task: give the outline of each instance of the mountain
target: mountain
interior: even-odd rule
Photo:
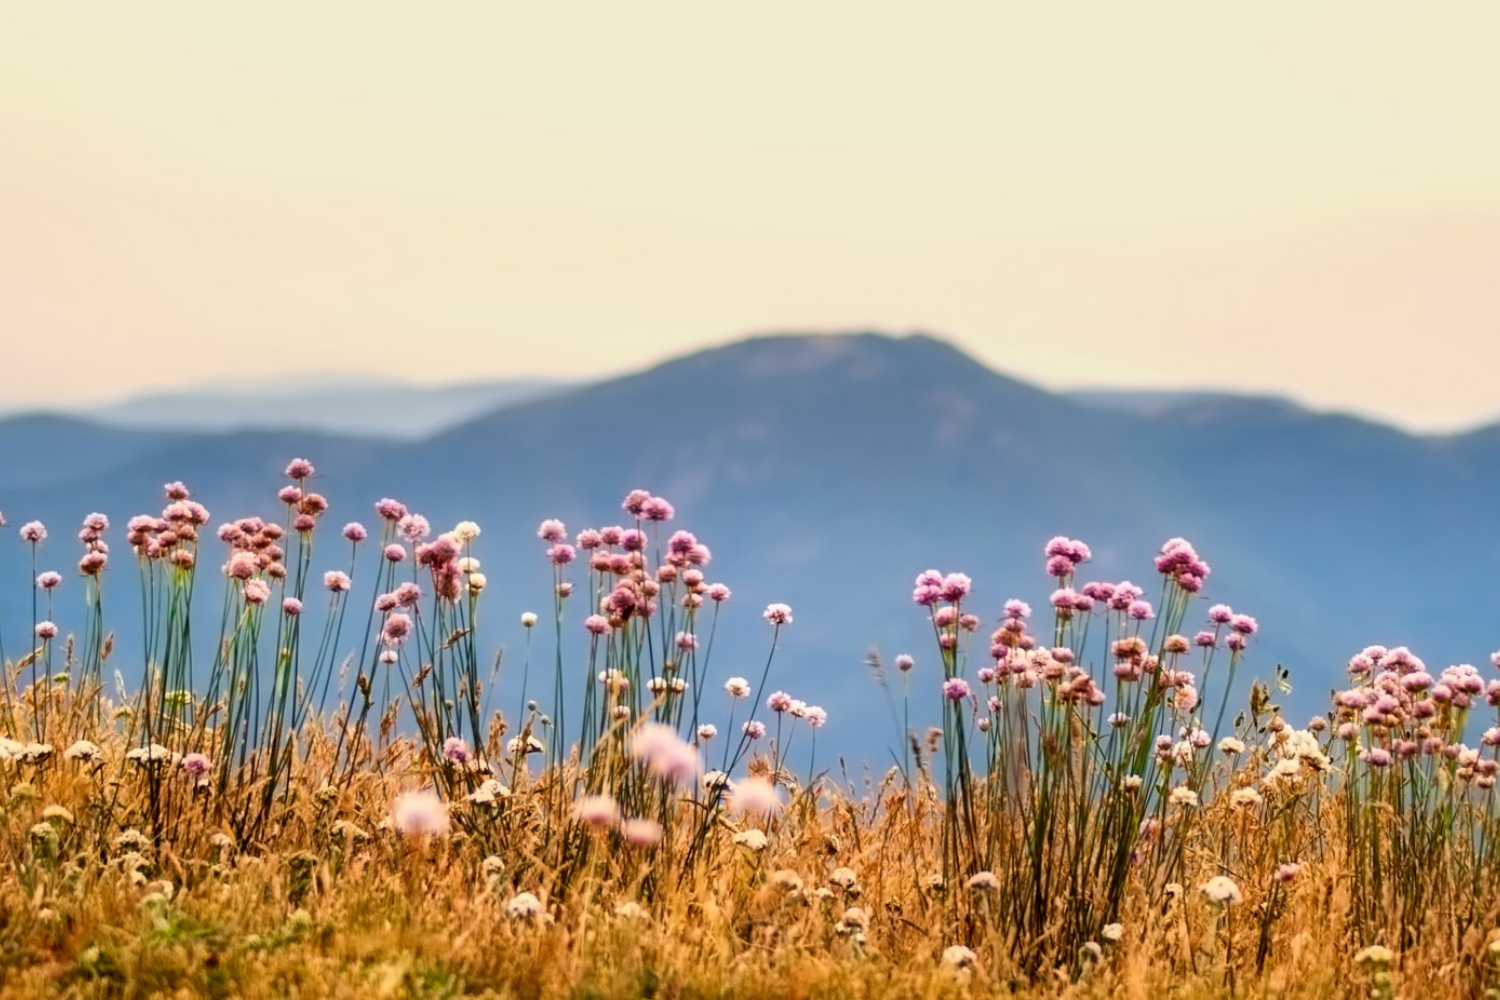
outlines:
[[[1500,522],[1492,514],[1500,486],[1500,426],[1449,437],[1419,437],[1349,417],[1314,414],[1278,400],[1209,396],[1166,408],[1106,408],[1006,378],[935,338],[864,335],[764,336],[669,361],[646,371],[501,408],[416,442],[279,430],[183,436],[143,443],[106,471],[68,457],[72,472],[39,482],[14,475],[0,483],[0,506],[13,524],[39,516],[55,526],[48,562],[65,568],[72,558],[69,528],[93,508],[109,513],[118,529],[130,514],[160,508],[160,483],[183,478],[219,520],[273,511],[281,468],[296,454],[318,464],[317,488],[333,502],[329,521],[374,520],[370,505],[381,496],[397,496],[441,526],[472,518],[485,529],[476,545],[490,580],[486,642],[507,646],[512,684],[524,644],[518,613],[548,610],[550,573],[534,528],[545,517],[560,517],[573,529],[621,522],[620,500],[630,488],[644,487],[675,502],[678,526],[694,531],[715,553],[708,574],[734,590],[714,644],[714,673],[758,677],[770,635],[758,612],[773,600],[791,604],[797,620],[784,631],[770,683],[829,709],[832,718],[819,743],[881,765],[897,734],[887,702],[864,663],[868,649],[917,654],[914,694],[929,716],[935,701],[930,630],[908,596],[914,575],[930,566],[975,577],[974,609],[989,622],[1007,597],[1022,597],[1043,613],[1053,584],[1043,576],[1041,548],[1055,534],[1083,538],[1095,551],[1086,579],[1133,580],[1155,591],[1151,558],[1166,538],[1187,536],[1214,567],[1202,603],[1226,601],[1262,622],[1244,673],[1267,677],[1278,661],[1292,668],[1294,722],[1322,708],[1348,657],[1368,643],[1408,644],[1432,666],[1479,661],[1500,643],[1500,624],[1487,597],[1490,567],[1500,560]],[[25,592],[12,537],[0,544],[4,636],[17,635]],[[0,421],[0,468],[26,464],[20,433]],[[118,433],[81,424],[68,427],[80,455],[91,435]],[[129,589],[131,575],[118,555],[111,587]],[[570,637],[587,609],[569,608]],[[551,662],[546,644],[532,649],[538,664]],[[320,560],[344,559],[341,541]]]
[[[204,386],[181,392],[146,395],[116,403],[84,409],[72,414],[110,427],[167,431],[191,428],[196,432],[254,430],[301,430],[415,441],[502,407],[533,401],[567,389],[575,383],[552,379],[510,380],[422,388],[383,380],[314,377],[268,383]]]

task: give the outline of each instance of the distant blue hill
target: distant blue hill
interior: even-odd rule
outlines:
[[[1202,604],[1224,601],[1261,619],[1245,672],[1267,678],[1278,661],[1290,667],[1296,691],[1286,702],[1295,723],[1322,709],[1349,656],[1371,642],[1409,645],[1435,669],[1454,662],[1482,663],[1500,643],[1500,613],[1491,582],[1500,558],[1500,426],[1452,436],[1417,436],[1351,417],[1320,415],[1281,401],[1209,394],[1170,406],[1111,406],[1041,389],[994,372],[939,339],[861,334],[759,337],[672,360],[643,372],[507,404],[414,442],[285,429],[157,436],[71,421],[0,420],[0,508],[12,525],[0,546],[0,619],[9,650],[27,585],[13,526],[36,516],[49,521],[48,564],[67,569],[76,557],[70,536],[85,513],[103,509],[118,526],[109,592],[133,610],[134,573],[118,529],[131,514],[159,510],[161,483],[183,478],[219,520],[275,512],[280,471],[294,454],[313,459],[333,530],[350,518],[374,524],[373,501],[397,496],[441,528],[471,518],[485,529],[477,547],[489,576],[483,641],[508,648],[505,676],[515,682],[523,649],[520,611],[547,611],[549,575],[534,528],[545,517],[562,517],[571,530],[621,522],[620,499],[629,488],[645,487],[675,502],[680,526],[694,531],[715,552],[709,575],[734,590],[714,648],[715,673],[757,676],[769,634],[759,611],[774,600],[795,608],[771,682],[830,710],[831,721],[818,745],[882,764],[896,734],[886,699],[864,662],[869,649],[918,655],[914,687],[930,711],[936,700],[930,630],[909,598],[912,577],[929,566],[975,577],[973,608],[989,626],[1006,597],[1023,597],[1043,616],[1052,584],[1042,574],[1041,546],[1056,533],[1083,538],[1096,553],[1086,578],[1131,580],[1157,590],[1150,559],[1167,537],[1187,536],[1214,567]],[[330,569],[344,558],[344,543],[329,538],[322,551]],[[133,641],[122,633],[119,665],[131,677]],[[539,633],[531,677],[551,659]],[[569,635],[588,609],[575,597]]]

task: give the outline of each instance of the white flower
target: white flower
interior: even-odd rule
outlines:
[[[646,916],[646,912],[636,901],[626,901],[616,905],[614,912],[616,916],[623,919],[632,920],[641,919]]]
[[[839,866],[830,873],[829,882],[834,885],[844,889],[848,889],[856,884],[858,880],[855,872],[847,867]]]
[[[1116,922],[1107,924],[1101,929],[1101,936],[1107,941],[1111,943],[1116,943],[1120,941],[1123,935],[1123,924]]]
[[[1254,787],[1243,787],[1234,790],[1230,795],[1231,804],[1236,807],[1248,807],[1260,804],[1263,800],[1261,795]]]
[[[1235,904],[1243,901],[1243,895],[1237,884],[1226,876],[1216,876],[1199,886],[1200,891],[1212,902],[1219,905]]]
[[[964,946],[955,944],[946,948],[942,955],[943,963],[960,969],[969,967],[975,964],[977,957],[972,950]]]
[[[1219,751],[1226,755],[1237,755],[1243,753],[1245,749],[1245,744],[1240,740],[1231,736],[1222,739],[1219,744]]]
[[[152,743],[147,747],[139,747],[129,750],[126,754],[126,759],[141,766],[146,766],[150,764],[159,764],[170,759],[173,755],[167,747],[157,743]]]
[[[503,873],[505,865],[502,859],[495,855],[489,855],[484,858],[481,863],[481,869],[488,876],[494,877]]]
[[[511,793],[508,787],[494,778],[490,778],[481,783],[477,789],[466,797],[467,801],[476,805],[490,805],[499,799],[508,797]]]
[[[1171,804],[1189,807],[1195,807],[1199,805],[1199,800],[1197,792],[1183,784],[1172,789],[1169,798]]]
[[[30,763],[39,763],[50,757],[53,752],[53,746],[47,743],[31,742],[26,745],[18,756],[22,761]]]
[[[546,747],[536,736],[527,736],[524,741],[520,735],[511,739],[507,744],[507,753],[514,756],[523,753],[528,754],[544,752]]]
[[[771,882],[791,893],[796,893],[801,891],[803,887],[803,881],[798,873],[790,869],[781,869],[772,874]]]
[[[70,811],[61,805],[54,804],[46,807],[43,811],[42,816],[45,821],[57,820],[69,824],[74,823],[74,816]]]
[[[462,543],[467,543],[478,537],[482,533],[480,528],[475,522],[468,520],[460,522],[453,530],[451,534]]]
[[[532,628],[537,624],[538,618],[537,614],[533,612],[526,612],[521,615],[521,624],[526,628]]]
[[[981,871],[972,876],[966,883],[967,888],[978,890],[999,890],[1000,882],[997,876],[988,871]]]
[[[102,751],[98,745],[88,740],[78,740],[67,748],[63,755],[65,760],[88,761],[97,761],[102,759]]]
[[[544,910],[541,901],[532,893],[523,891],[512,897],[505,905],[506,912],[512,919],[529,919],[538,915]]]
[[[1121,779],[1121,788],[1128,792],[1136,792],[1143,786],[1143,779],[1141,775],[1130,774]]]
[[[1381,945],[1372,945],[1365,948],[1356,954],[1354,960],[1358,965],[1371,964],[1378,966],[1389,966],[1394,960],[1394,955],[1391,950]]]
[[[768,842],[765,833],[758,829],[753,828],[736,833],[732,839],[735,844],[743,846],[752,851],[757,852],[764,850]]]
[[[730,678],[726,681],[724,686],[726,691],[733,697],[738,699],[748,697],[751,692],[751,687],[747,679],[736,676]]]

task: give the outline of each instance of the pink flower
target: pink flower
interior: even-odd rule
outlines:
[[[778,714],[784,713],[792,707],[793,700],[786,692],[777,690],[770,695],[767,700],[767,709]]]
[[[913,669],[915,662],[913,657],[908,654],[898,654],[894,660],[894,665],[898,671],[905,673]]]
[[[245,582],[243,586],[244,599],[249,605],[263,605],[270,595],[270,586],[263,581],[256,578]]]
[[[655,821],[648,818],[631,818],[622,822],[620,828],[620,834],[625,841],[633,846],[642,847],[654,846],[662,840],[663,832],[661,825]]]
[[[820,728],[825,725],[828,717],[825,709],[820,706],[811,705],[806,708],[804,717],[809,726],[813,728]]]
[[[967,596],[971,589],[972,581],[967,575],[960,573],[951,573],[944,577],[940,593],[942,599],[950,602],[957,603]]]
[[[334,570],[324,573],[324,585],[332,592],[337,593],[349,590],[351,586],[351,581],[348,575],[341,571]]]
[[[34,544],[41,543],[47,536],[47,530],[41,521],[32,521],[23,525],[20,529],[19,534],[22,540]]]
[[[653,496],[646,501],[641,510],[641,514],[647,521],[662,522],[670,520],[675,516],[675,510],[669,502],[662,498]]]
[[[622,503],[622,509],[636,517],[642,516],[647,503],[651,498],[650,492],[643,490],[637,489],[629,492]]]
[[[420,514],[412,513],[407,513],[398,520],[398,530],[403,538],[410,544],[414,545],[426,538],[430,533],[431,529],[428,520]]]
[[[190,492],[186,486],[180,481],[175,481],[163,485],[164,494],[168,500],[174,501],[185,500],[190,496]]]
[[[443,755],[445,759],[456,764],[467,764],[472,758],[472,754],[468,744],[459,736],[450,736],[443,743]]]
[[[398,522],[407,515],[408,511],[404,504],[399,501],[389,498],[384,498],[375,503],[375,509],[378,515],[389,522]]]
[[[296,486],[288,485],[279,490],[277,495],[279,500],[284,503],[290,505],[296,505],[302,498],[302,490]]]
[[[59,631],[57,625],[50,621],[41,621],[35,627],[35,632],[36,636],[44,640],[50,640],[56,637]]]
[[[767,606],[763,614],[763,618],[775,626],[790,624],[793,620],[791,607],[782,603],[774,603]]]
[[[781,802],[775,786],[763,777],[750,776],[737,783],[727,796],[727,803],[732,811],[739,814],[772,815],[780,810]]]
[[[1209,621],[1218,624],[1227,624],[1232,620],[1234,613],[1228,605],[1220,604],[1216,604],[1210,608],[1208,615]]]
[[[747,738],[753,741],[762,739],[766,734],[766,729],[764,724],[758,720],[751,720],[743,724],[742,729]]]
[[[659,777],[674,781],[679,781],[696,773],[698,766],[697,750],[682,740],[671,726],[654,722],[643,722],[631,733],[628,742],[628,751],[633,758],[644,765],[649,772]]]
[[[382,629],[381,638],[386,645],[393,646],[398,645],[408,637],[412,630],[412,620],[408,615],[396,613],[388,616]]]
[[[1258,630],[1258,623],[1252,616],[1241,614],[1234,614],[1229,623],[1232,630],[1245,636],[1253,635]]]
[[[678,649],[685,652],[698,649],[698,639],[696,635],[686,632],[678,632],[675,638],[675,644]]]
[[[731,598],[731,590],[725,585],[721,583],[709,584],[705,591],[706,597],[718,604],[722,604]]]
[[[1154,610],[1149,602],[1142,600],[1135,600],[1128,606],[1127,613],[1131,619],[1139,621],[1149,620],[1155,617]]]
[[[55,588],[61,584],[62,578],[61,574],[55,571],[48,571],[39,575],[36,580],[37,587],[45,591],[49,591]]]
[[[944,696],[949,700],[956,702],[961,701],[969,697],[971,692],[967,683],[961,678],[951,678],[944,682],[943,687]]]
[[[565,525],[562,521],[555,519],[547,519],[540,523],[537,534],[541,540],[554,544],[564,542],[567,536]]]
[[[1016,599],[1011,599],[1006,602],[1003,608],[1005,617],[1011,619],[1024,619],[1030,616],[1032,609],[1026,602]]]
[[[584,622],[584,627],[591,633],[595,635],[606,635],[611,629],[608,619],[601,615],[596,614],[587,617]]]
[[[343,530],[343,536],[348,540],[356,543],[365,540],[368,534],[366,528],[358,522],[351,522],[346,524]]]
[[[561,566],[573,562],[576,556],[576,551],[573,546],[566,544],[555,544],[548,549],[546,553],[548,558],[554,565]]]
[[[203,753],[187,753],[181,760],[181,766],[191,778],[197,779],[202,777],[211,770],[212,764],[209,758]]]
[[[282,603],[283,612],[288,616],[295,617],[301,614],[302,608],[302,602],[294,597],[286,597]]]
[[[294,458],[285,469],[286,477],[296,480],[303,480],[311,477],[314,473],[314,467],[308,460],[301,458]]]
[[[620,822],[621,812],[618,802],[611,796],[606,794],[584,795],[574,803],[572,813],[574,819],[582,825],[597,828],[613,827]]]
[[[440,836],[447,835],[451,827],[451,822],[447,808],[435,792],[428,790],[402,793],[393,803],[391,817],[394,828],[401,834],[409,836],[431,834]]]

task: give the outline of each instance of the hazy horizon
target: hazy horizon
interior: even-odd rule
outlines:
[[[1166,1],[1122,7],[947,3],[909,14],[840,0],[812,8],[772,3],[742,12],[671,2],[646,10],[507,9],[472,3],[418,13],[394,4],[262,5],[252,12],[172,1],[143,9],[13,6],[0,15],[0,125],[17,154],[0,158],[0,395],[8,408],[102,402],[211,382],[330,371],[430,383],[535,377],[600,378],[763,330],[932,330],[998,370],[1052,388],[1222,389],[1289,396],[1315,409],[1362,413],[1414,430],[1465,429],[1500,417],[1491,369],[1500,356],[1500,133],[1489,127],[1500,108],[1500,6],[1466,2],[1435,11],[1383,3],[1265,4],[1239,10]]]

